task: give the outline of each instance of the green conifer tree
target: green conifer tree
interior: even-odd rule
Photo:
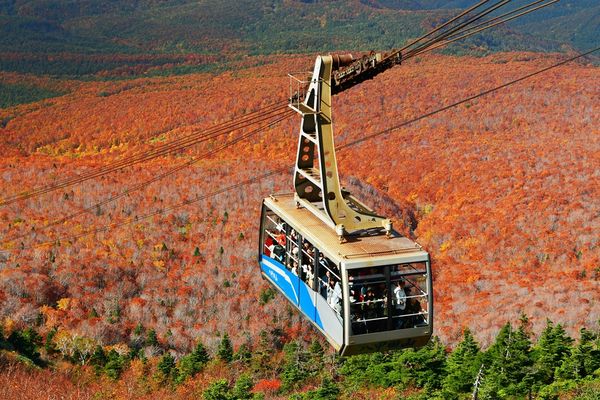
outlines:
[[[501,395],[499,393],[503,388],[506,383],[506,376],[505,361],[510,347],[511,337],[513,333],[512,325],[508,323],[501,328],[496,337],[494,342],[483,355],[483,362],[485,374],[485,379],[480,388],[480,392],[483,397],[497,398]]]
[[[157,377],[160,382],[166,383],[174,380],[176,373],[176,367],[174,357],[167,353],[161,357],[161,358],[157,366]]]
[[[180,359],[177,368],[177,377],[176,381],[180,383],[200,372],[208,362],[210,358],[202,342],[199,340],[193,352],[185,356]]]
[[[193,360],[191,354],[189,354],[184,356],[178,361],[177,366],[177,373],[176,382],[181,383],[185,382],[188,378],[193,377],[196,373],[200,371],[196,364]]]
[[[598,335],[589,330],[582,328],[580,331],[580,339],[577,345],[571,349],[570,354],[565,359],[560,367],[556,370],[557,378],[563,380],[579,380],[591,375],[600,368],[600,350],[596,342]]]
[[[34,328],[27,328],[23,331],[17,330],[13,331],[8,337],[7,341],[12,348],[24,356],[28,358],[36,364],[40,365],[44,362],[42,362],[38,348],[42,343],[42,338]]]
[[[311,397],[315,400],[335,400],[338,398],[340,391],[338,387],[332,379],[328,376],[324,377],[320,387],[314,392],[314,396]]]
[[[58,331],[56,327],[53,327],[46,335],[44,346],[47,354],[51,354],[56,352],[57,351],[54,345],[54,338],[56,335]],[[1,344],[0,347],[1,349]]]
[[[126,359],[122,356],[117,353],[113,348],[107,355],[107,361],[103,369],[106,375],[115,380],[117,380],[120,376],[125,367],[126,363]]]
[[[244,343],[238,348],[238,349],[234,356],[234,359],[240,362],[245,365],[249,364],[252,357],[252,353],[250,348],[248,344]]]
[[[308,351],[309,359],[307,369],[310,375],[315,375],[322,371],[324,364],[324,352],[323,348],[321,344],[317,339],[313,339],[309,347]]]
[[[207,389],[203,393],[203,400],[233,400],[232,398],[227,380],[221,379],[211,383]]]
[[[397,358],[399,365],[388,372],[386,386],[398,380],[406,387],[413,385],[420,388],[424,388],[428,391],[432,391],[440,388],[445,375],[446,355],[446,351],[445,347],[437,337],[433,337],[427,345],[417,350],[408,350],[401,352]],[[401,368],[399,371],[395,368]]]
[[[493,344],[484,355],[483,362],[485,369],[485,378],[480,391],[488,397],[522,396],[532,391],[533,381],[531,342],[529,337],[527,317],[522,316],[520,327],[516,331],[508,322],[499,332]]]
[[[107,355],[101,345],[97,345],[91,357],[89,362],[93,367],[97,375],[101,373],[105,366],[108,361]]]
[[[521,318],[521,323],[518,329],[513,333],[507,355],[506,364],[505,368],[507,380],[509,384],[506,392],[511,395],[518,396],[527,394],[531,395],[534,380],[533,367],[532,345],[529,334],[528,326],[529,322],[527,317],[523,315]]]
[[[198,341],[198,342],[194,350],[191,354],[194,362],[199,365],[204,365],[210,361],[210,357],[205,347],[201,341]]]
[[[347,389],[351,391],[358,390],[361,386],[369,384],[369,378],[365,373],[371,364],[371,358],[369,354],[361,354],[345,358],[338,372],[345,377],[344,384]],[[401,368],[399,364],[397,368]]]
[[[149,329],[151,330],[148,330],[145,343],[146,346],[157,346],[159,345],[158,340],[158,338],[155,330],[153,329]]]
[[[259,341],[257,346],[253,353],[253,356],[251,362],[251,367],[253,374],[260,376],[266,375],[266,372],[270,371],[272,367],[272,346],[267,332],[263,330],[259,333]]]
[[[481,365],[480,348],[468,328],[463,331],[463,339],[449,356],[447,362],[445,370],[446,374],[443,383],[444,390],[448,392],[450,397],[455,397],[462,393],[470,392],[473,386],[473,383]]]
[[[133,333],[134,333],[135,336],[141,336],[144,330],[144,328],[142,324],[140,323],[138,323],[135,328]]]
[[[238,400],[248,400],[253,398],[253,394],[251,391],[254,385],[252,378],[249,374],[241,374],[237,380],[231,392],[231,398]]]
[[[281,375],[282,383],[282,389],[288,391],[302,386],[305,382],[308,375],[306,367],[307,359],[308,359],[307,355],[300,347],[296,341],[294,341],[284,345],[285,362],[283,367],[283,371]]]
[[[232,344],[227,333],[224,334],[218,348],[217,354],[218,358],[227,363],[230,363],[233,359],[233,353],[234,353]]]
[[[568,357],[573,340],[566,333],[560,324],[555,326],[549,319],[546,326],[534,348],[534,368],[537,382],[542,385],[546,385],[553,382],[556,368],[559,368],[564,359]]]

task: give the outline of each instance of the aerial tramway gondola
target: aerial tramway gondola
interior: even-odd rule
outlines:
[[[356,62],[350,57],[321,56],[317,58],[313,74],[306,92],[296,93],[292,96],[290,106],[302,115],[302,120],[294,178],[295,193],[271,196],[263,200],[258,258],[263,276],[326,337],[339,354],[346,355],[397,348],[425,346],[431,336],[433,325],[431,270],[429,255],[418,244],[394,231],[390,220],[377,215],[340,186],[336,162],[331,121],[332,71]]]

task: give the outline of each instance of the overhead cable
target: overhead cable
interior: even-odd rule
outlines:
[[[485,23],[486,25],[480,28],[470,32],[462,34],[458,33],[449,37],[449,39],[438,43],[422,50],[413,55],[419,55],[449,44],[456,41],[460,40],[478,33],[482,31],[496,26],[532,12],[537,10],[548,6],[561,0],[553,0],[532,9],[522,12],[509,18],[504,19],[491,24],[487,20]]]
[[[43,226],[35,230],[35,233],[43,232],[54,226],[60,225],[83,214],[95,212],[98,208],[122,198],[128,196],[137,191],[144,189],[153,183],[169,177],[186,168],[210,157],[234,145],[255,135],[267,127],[273,126],[287,119],[292,114],[291,110],[287,109],[274,116],[263,125],[231,140],[223,143],[207,152],[199,156],[193,158],[162,173],[144,181],[128,187],[118,194],[93,204],[59,219],[54,220]],[[29,233],[25,233],[5,240],[5,243],[21,239],[29,235]]]
[[[534,72],[481,92],[474,95],[414,118],[367,136],[344,144],[338,147],[341,152],[348,148],[383,135],[389,134],[404,127],[434,115],[448,110],[473,100],[487,95],[518,83],[593,53],[600,50],[600,47],[593,49],[569,58]],[[229,186],[227,186],[192,200],[188,200],[171,207],[152,212],[118,224],[111,224],[76,235],[62,237],[49,241],[20,249],[12,249],[3,251],[12,251],[31,249],[47,246],[59,242],[70,241],[87,236],[106,231],[114,227],[123,226],[138,222],[164,213],[166,210],[171,211],[178,208],[189,205],[243,186],[251,184],[284,171],[292,169],[290,168],[284,168],[257,176],[251,179]]]
[[[265,120],[280,111],[286,109],[286,104],[275,103],[254,111],[240,118],[216,125],[204,130],[196,130],[190,134],[174,140],[163,145],[158,146],[149,151],[136,153],[116,162],[110,163],[101,167],[85,173],[81,175],[71,177],[56,181],[51,184],[38,187],[0,200],[0,206],[5,206],[13,203],[61,189],[93,179],[139,163],[147,161],[169,154],[175,153],[204,141],[212,139],[235,130],[243,129]]]

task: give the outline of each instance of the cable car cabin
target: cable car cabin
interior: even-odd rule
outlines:
[[[409,347],[425,346],[432,334],[432,290],[429,255],[418,244],[392,231],[389,237],[379,231],[351,236],[342,244],[335,232],[307,209],[296,207],[295,197],[291,194],[273,196],[263,200],[258,260],[264,277],[323,334],[340,355],[349,355]]]

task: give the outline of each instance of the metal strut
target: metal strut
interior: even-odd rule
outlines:
[[[369,229],[382,228],[390,235],[393,227],[391,220],[376,214],[340,186],[334,145],[331,108],[332,91],[331,87],[333,56],[318,56],[313,73],[305,95],[295,96],[291,99],[290,107],[302,115],[296,163],[294,176],[295,200],[297,204],[309,210],[329,226],[335,230],[342,241],[346,235]]]

